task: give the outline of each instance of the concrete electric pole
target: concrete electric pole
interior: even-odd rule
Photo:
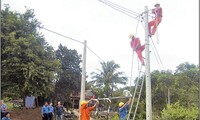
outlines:
[[[149,53],[150,55],[149,48],[149,37],[148,22],[148,8],[149,7],[145,6],[145,22],[144,20],[145,24],[145,61],[146,77],[146,120],[152,120],[152,105],[151,90],[151,82],[150,67],[150,57]]]
[[[84,42],[83,55],[82,68],[82,72],[81,87],[80,102],[79,102],[80,104],[82,100],[85,100],[85,89],[86,75],[86,51],[87,43],[85,39]],[[80,120],[80,115],[81,115],[79,111],[79,120]],[[80,106],[81,106],[79,103],[79,109],[80,111]]]

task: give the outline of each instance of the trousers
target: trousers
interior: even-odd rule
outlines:
[[[149,31],[150,34],[153,35],[155,34],[157,27],[160,23],[162,19],[162,17],[156,17],[156,18],[148,23]],[[153,27],[153,28],[152,29],[152,27]]]
[[[143,58],[142,53],[145,48],[145,45],[143,45],[137,49],[136,52],[141,63],[143,64],[144,63],[144,59]]]

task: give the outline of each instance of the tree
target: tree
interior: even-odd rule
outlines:
[[[99,87],[103,88],[104,94],[105,92],[106,97],[108,97],[112,96],[112,94],[114,90],[114,89],[118,89],[118,88],[117,84],[118,85],[120,84],[125,85],[127,81],[127,76],[126,78],[123,74],[123,72],[118,72],[117,70],[121,67],[113,61],[106,61],[108,62],[103,62],[99,63],[101,64],[101,70],[99,69],[97,69],[99,73],[95,72],[91,73],[92,77],[92,81],[89,82],[92,83],[95,87]]]
[[[52,82],[55,78],[54,76],[55,72],[60,62],[56,60],[53,48],[46,43],[44,37],[39,31],[39,27],[41,24],[35,17],[34,10],[28,9],[22,14],[17,12],[13,12],[9,10],[9,6],[7,4],[4,10],[1,11],[1,20],[2,18],[1,27],[1,53],[2,51],[1,60],[1,66],[2,70],[1,74],[2,80],[2,96],[18,97],[23,98],[26,94],[40,95],[47,96],[53,90],[53,86]]]
[[[198,116],[198,107],[192,107],[188,108],[183,106],[181,106],[179,102],[177,102],[175,103],[170,105],[166,105],[168,106],[164,109],[163,109],[161,118],[163,119],[161,120],[197,120]]]
[[[56,50],[56,55],[57,59],[61,62],[61,71],[60,71],[57,73],[58,77],[55,82],[55,89],[54,94],[56,98],[61,100],[64,101],[69,100],[69,97],[71,93],[77,93],[77,91],[80,91],[81,73],[80,62],[81,64],[81,55],[78,55],[77,51],[75,50],[68,49],[67,47],[63,46],[60,44],[58,48],[58,50]]]

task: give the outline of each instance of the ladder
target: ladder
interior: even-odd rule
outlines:
[[[139,103],[139,102],[141,95],[142,90],[144,82],[145,74],[144,76],[145,72],[142,71],[142,69],[143,65],[142,64],[139,71],[139,75],[137,79],[136,80],[135,88],[134,93],[132,97],[131,105],[129,111],[127,118],[127,120],[130,120],[129,118],[130,118],[131,111],[133,110],[134,111],[133,118],[132,120],[135,120],[135,115],[136,117],[137,110]],[[136,104],[133,108],[133,104],[136,99]],[[143,76],[142,77],[142,78],[139,77]]]

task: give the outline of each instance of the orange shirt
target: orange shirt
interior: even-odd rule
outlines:
[[[81,107],[80,112],[81,110],[81,120],[90,120],[90,113],[95,107],[96,106],[88,107],[87,108],[87,104],[83,104]]]

